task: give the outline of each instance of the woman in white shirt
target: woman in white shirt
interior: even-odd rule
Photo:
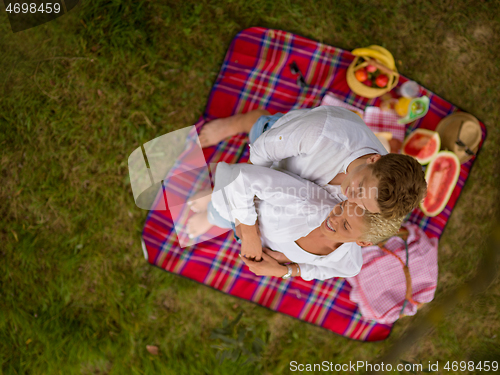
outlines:
[[[310,182],[290,173],[252,165],[219,163],[215,176],[215,187],[206,211],[199,212],[191,218],[188,224],[188,231],[198,231],[203,225],[206,231],[212,225],[228,228],[237,226],[235,238],[241,237],[243,255],[246,242],[256,242],[252,235],[256,230],[246,230],[258,225],[259,232],[259,246],[264,247],[261,261],[256,261],[242,256],[242,260],[249,266],[250,270],[258,275],[282,277],[299,276],[306,280],[355,276],[362,267],[361,246],[368,246],[393,235],[399,228],[401,220],[392,220],[382,219],[379,215],[366,212],[354,203],[350,203]]]

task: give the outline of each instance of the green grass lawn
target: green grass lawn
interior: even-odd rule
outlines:
[[[432,310],[441,302],[448,303],[447,294],[476,275],[480,259],[485,253],[497,210],[499,178],[500,109],[500,4],[493,1],[295,1],[123,1],[85,0],[63,18],[13,35],[5,12],[0,13],[0,262],[0,374],[289,374],[291,360],[300,363],[371,361],[394,352],[410,329],[420,326],[431,311],[432,329],[395,358],[415,362],[500,360],[500,285],[498,276],[486,291],[463,299],[448,311]],[[193,124],[201,114],[231,39],[241,30],[254,25],[285,30],[346,49],[375,44],[383,45],[394,54],[401,72],[485,122],[489,135],[441,240],[439,251],[439,283],[435,300],[415,316],[399,320],[388,340],[380,343],[360,343],[226,295],[148,265],[141,252],[140,235],[146,212],[135,207],[128,179],[127,156],[139,145],[167,132]],[[219,363],[211,331],[222,326],[223,318],[234,319],[240,311],[245,311],[239,325],[247,331],[246,347],[257,337],[265,342],[260,359],[244,364],[246,358]],[[149,354],[147,344],[159,347],[159,355]]]

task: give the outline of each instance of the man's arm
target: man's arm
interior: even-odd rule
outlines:
[[[282,264],[291,263],[292,269],[292,277],[302,276],[304,280],[311,280],[315,279],[322,280],[328,279],[334,277],[351,277],[356,275],[360,271],[362,260],[352,256],[348,253],[337,262],[339,263],[334,263],[329,266],[320,266],[302,263],[294,263],[282,253],[278,251],[274,251],[264,247],[263,252],[273,258],[279,263]],[[260,268],[259,271],[263,271]]]
[[[284,265],[280,264],[273,258],[265,253],[262,253],[262,261],[259,262],[250,260],[243,257],[241,258],[246,265],[248,266],[250,271],[259,276],[268,276],[281,277],[288,273],[288,267]],[[298,272],[294,271],[295,267],[291,267],[293,272]]]
[[[258,227],[258,220],[253,225],[249,225],[241,224],[237,219],[235,223],[237,227],[237,233],[241,240],[241,255],[246,258],[252,260],[258,261],[258,262],[262,260],[262,244]]]
[[[290,266],[291,273],[290,277],[296,277],[301,276],[301,270],[300,265],[296,263],[292,263],[285,265],[271,256],[273,251],[266,248],[263,248],[262,261],[253,261],[245,258],[241,258],[244,262],[249,268],[250,271],[259,276],[268,276],[281,277],[288,273]]]

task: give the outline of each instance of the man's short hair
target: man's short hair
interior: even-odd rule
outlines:
[[[377,201],[379,206],[381,215],[385,218],[398,218],[403,217],[413,210],[425,197],[427,189],[427,185],[425,179],[425,175],[419,162],[411,156],[391,153],[382,156],[377,162],[368,165],[372,170],[373,176],[379,180],[378,189],[378,197]]]
[[[403,217],[384,218],[381,213],[372,213],[365,210],[363,217],[366,228],[359,240],[364,241],[370,242],[374,244],[377,244],[395,235],[399,230],[403,221]]]

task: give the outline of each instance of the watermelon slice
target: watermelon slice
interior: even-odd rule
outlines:
[[[416,129],[404,141],[401,153],[414,157],[423,165],[428,164],[436,155],[439,152],[441,144],[440,136],[437,132],[425,129]]]
[[[426,172],[427,190],[427,194],[424,200],[420,205],[421,209],[426,216],[432,217],[437,215],[442,212],[448,202],[451,195],[456,185],[460,171],[460,162],[457,156],[453,152],[443,151],[438,153],[428,166]]]

